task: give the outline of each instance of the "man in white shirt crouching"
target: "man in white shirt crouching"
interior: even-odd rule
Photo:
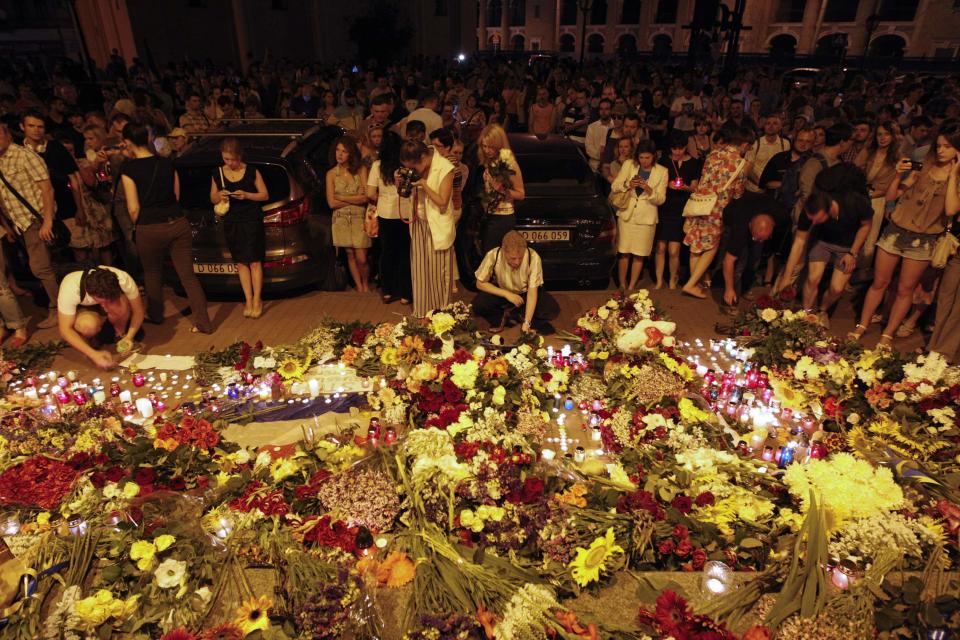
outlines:
[[[65,277],[60,285],[58,301],[58,320],[61,337],[69,344],[85,355],[96,366],[103,369],[109,369],[115,366],[113,355],[100,347],[115,342],[117,353],[123,355],[132,349],[134,340],[142,338],[141,329],[144,319],[144,308],[137,284],[129,274],[113,267],[101,266],[92,269],[72,272]]]
[[[543,280],[542,261],[537,252],[529,248],[521,233],[510,231],[504,237],[500,247],[490,250],[485,256],[476,273],[478,294],[472,303],[475,314],[484,318],[490,323],[493,331],[497,332],[507,327],[522,314],[522,331],[534,330],[546,336],[556,332],[550,322],[559,315],[559,305],[549,293],[542,290]]]

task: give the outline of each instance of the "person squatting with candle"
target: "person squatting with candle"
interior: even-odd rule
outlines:
[[[60,285],[58,300],[58,317],[60,336],[69,344],[86,356],[95,365],[103,369],[110,369],[116,364],[110,352],[99,348],[104,345],[116,343],[117,354],[122,355],[130,351],[134,341],[142,339],[142,326],[144,319],[144,308],[137,284],[129,274],[115,267],[101,266],[92,269],[73,272],[64,277]]]
[[[543,281],[542,261],[537,252],[527,246],[527,242],[519,232],[509,231],[503,238],[501,246],[490,250],[485,256],[475,274],[479,292],[472,302],[474,312],[488,321],[494,331],[500,331],[514,321],[514,315],[522,312],[522,330],[527,331],[533,329],[546,336],[555,332],[550,322],[559,315],[559,305],[551,295],[542,289]]]

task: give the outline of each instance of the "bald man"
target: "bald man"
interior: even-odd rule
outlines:
[[[725,253],[722,264],[725,287],[723,297],[723,304],[730,310],[735,310],[738,303],[738,289],[749,297],[749,292],[753,285],[755,274],[760,267],[765,245],[773,235],[777,225],[789,223],[788,211],[777,201],[765,193],[746,192],[741,198],[734,200],[724,209],[723,216],[724,229],[723,242]]]

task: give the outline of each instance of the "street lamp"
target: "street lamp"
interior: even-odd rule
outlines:
[[[880,22],[880,16],[875,13],[869,16],[865,21],[866,31],[866,40],[862,58],[861,61],[861,72],[865,69],[869,54],[872,35],[878,27]]]
[[[582,23],[580,43],[580,55],[579,64],[581,72],[583,68],[585,49],[586,49],[585,34],[588,15],[592,8],[593,0],[577,0],[579,9],[582,15]]]

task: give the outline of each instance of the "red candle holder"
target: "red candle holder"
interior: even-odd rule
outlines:
[[[145,376],[141,373],[135,373],[132,377],[132,382],[135,387],[143,387],[146,381]]]

